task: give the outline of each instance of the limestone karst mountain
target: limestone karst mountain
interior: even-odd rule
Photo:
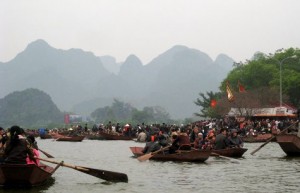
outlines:
[[[193,103],[198,96],[199,92],[213,91],[217,91],[221,81],[225,78],[227,74],[232,68],[233,60],[224,54],[220,54],[215,61],[206,54],[198,50],[178,45],[171,48],[158,56],[147,64],[143,64],[137,56],[131,54],[121,65],[111,56],[96,56],[90,52],[86,52],[80,49],[74,49],[64,50],[53,48],[45,40],[36,40],[28,45],[26,49],[9,62],[4,63],[0,63],[0,73],[2,80],[0,83],[1,88],[0,93],[1,98],[14,91],[18,91],[30,88],[37,88],[49,94],[54,102],[61,111],[73,111],[76,113],[87,115],[99,107],[110,105],[114,98],[128,102],[139,108],[146,106],[160,106],[170,113],[172,118],[182,118],[191,117],[193,113],[198,111],[200,108]]]

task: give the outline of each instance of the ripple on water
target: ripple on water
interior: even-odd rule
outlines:
[[[129,179],[129,183],[107,183],[102,180],[82,173],[69,168],[60,168],[54,173],[55,182],[50,186],[43,188],[30,190],[30,192],[56,193],[73,192],[71,193],[98,192],[147,193],[185,192],[189,193],[204,192],[233,192],[233,191],[257,193],[258,192],[300,192],[300,158],[286,158],[284,153],[277,143],[270,143],[262,148],[253,156],[249,154],[262,144],[244,144],[248,150],[245,154],[243,159],[238,159],[238,163],[234,163],[230,160],[211,157],[203,164],[189,163],[161,162],[151,161],[141,162],[133,158],[129,146],[141,146],[145,145],[131,141],[108,141],[86,140],[80,143],[60,142],[49,140],[41,140],[37,139],[40,148],[49,153],[55,156],[57,161],[63,160],[67,163],[94,168],[126,173]]]

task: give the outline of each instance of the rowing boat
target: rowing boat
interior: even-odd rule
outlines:
[[[130,140],[134,139],[132,137],[118,134],[103,132],[99,132],[99,134],[103,139],[108,140]]]
[[[219,155],[229,157],[239,158],[243,156],[243,154],[249,149],[243,148],[230,148],[226,149],[218,149],[220,150],[213,149],[212,152]]]
[[[242,137],[243,142],[250,143],[256,143],[265,142],[274,136],[274,135],[268,133],[266,134],[250,135]],[[274,140],[275,142],[275,137]]]
[[[277,142],[285,153],[289,156],[300,156],[300,137],[294,134],[280,134],[282,135],[277,135],[276,138]]]
[[[58,141],[63,141],[76,142],[80,142],[86,137],[84,136],[63,136],[65,137],[60,137],[55,140]]]
[[[51,177],[52,175],[60,165],[58,165],[54,168],[41,163],[40,162],[40,166],[38,166],[34,164],[0,164],[0,186],[5,187],[30,187],[42,185],[46,183]]]
[[[162,151],[161,153],[158,153],[154,155],[149,159],[151,160],[162,161],[166,161],[185,162],[205,162],[209,157],[211,153],[211,151],[201,150],[190,150],[188,151],[184,150],[180,150],[175,153],[170,154],[170,153]],[[136,158],[137,157],[144,155],[142,151],[143,149],[143,147],[130,147],[130,149]]]

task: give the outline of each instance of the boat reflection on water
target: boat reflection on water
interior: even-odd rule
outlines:
[[[18,193],[22,190],[26,190],[26,193],[40,193],[49,191],[49,190],[55,183],[55,177],[51,176],[45,183],[39,186],[32,187],[28,186],[26,187],[22,187],[8,186],[0,187],[0,193],[4,192],[7,193]]]

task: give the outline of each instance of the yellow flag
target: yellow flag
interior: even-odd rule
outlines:
[[[234,99],[234,96],[232,92],[228,81],[227,80],[226,86],[226,90],[228,99],[231,103]]]

